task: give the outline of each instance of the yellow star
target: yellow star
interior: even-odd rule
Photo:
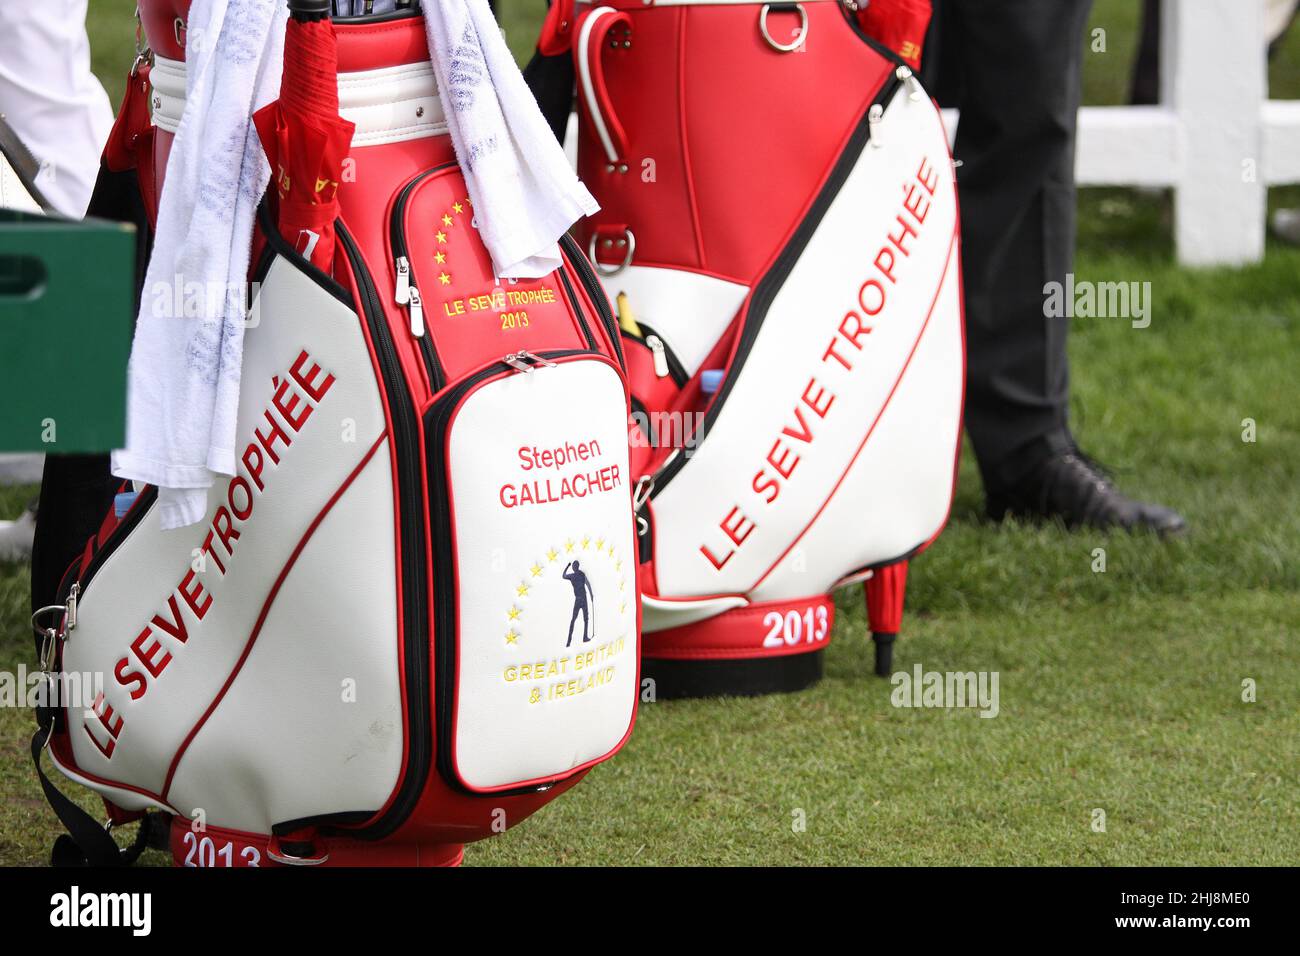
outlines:
[[[450,227],[453,223],[452,216],[445,214],[442,218],[442,223],[446,226]]]
[[[617,571],[621,571],[622,562],[620,560],[615,563],[615,570]]]
[[[458,214],[463,212],[463,207],[461,203],[457,202],[458,203],[454,203],[452,208],[454,212]]]
[[[513,629],[508,631],[505,638],[507,644],[516,644],[519,636]]]
[[[452,282],[450,275],[444,272],[445,273],[440,273],[439,280],[442,285],[448,285]]]
[[[625,601],[620,603],[620,613],[625,613],[627,605]]]
[[[558,557],[558,553],[555,549],[550,549],[547,553],[547,557],[548,561],[554,562]]]
[[[516,588],[518,596],[527,596],[529,589],[528,584],[521,584]]]
[[[533,577],[540,576],[543,570],[543,568],[538,564],[534,564],[530,570]]]
[[[440,251],[435,253],[435,261],[437,264],[441,264],[445,263],[446,255]]]
[[[582,540],[582,547],[584,550],[588,548],[590,541],[591,540],[589,536],[585,536]]]
[[[608,549],[608,554],[609,552],[610,557],[613,557],[615,552],[613,544],[611,544]]]
[[[620,580],[619,585],[619,591],[622,592],[625,588],[625,580]]]
[[[514,620],[518,618],[522,612],[517,606],[512,606],[508,612],[508,616],[510,620]]]
[[[574,541],[570,539],[566,541],[565,545],[565,549],[566,553],[571,553],[573,550],[575,545]]]
[[[447,239],[446,234],[440,231],[436,233],[435,237],[438,243],[446,243]]]
[[[597,539],[597,551],[602,550],[604,545],[604,541],[603,537]]]

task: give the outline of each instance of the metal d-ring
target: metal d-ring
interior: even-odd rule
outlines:
[[[593,231],[588,246],[588,257],[596,271],[603,277],[611,277],[617,275],[626,269],[631,263],[635,249],[635,238],[631,228],[625,228],[624,233],[626,237],[626,251],[623,261],[613,268],[603,267],[596,257],[596,249],[597,235]]]
[[[794,52],[804,45],[807,36],[808,26],[808,17],[803,5],[799,3],[790,4],[784,3],[773,4],[767,3],[761,9],[759,19],[759,27],[764,40],[776,51],[785,53]],[[789,12],[791,7],[800,14],[801,22],[799,31],[794,40],[788,44],[783,44],[774,40],[769,31],[767,24],[767,18],[774,5],[779,8],[777,12]]]

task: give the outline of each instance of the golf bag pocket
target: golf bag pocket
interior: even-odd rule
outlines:
[[[612,754],[631,729],[638,669],[634,534],[629,512],[626,400],[620,375],[609,359],[583,350],[521,354],[504,367],[500,362],[466,378],[433,406],[426,417],[436,591],[439,750],[443,775],[469,791],[481,793],[544,785]]]
[[[656,447],[661,431],[655,426],[677,403],[690,377],[668,342],[654,329],[643,323],[639,323],[639,334],[623,331],[623,345],[629,384],[637,403],[632,419],[640,429],[645,447]]]
[[[500,359],[503,343],[516,351],[594,347],[596,331],[585,322],[578,287],[563,268],[536,280],[496,279],[486,247],[477,239],[477,223],[458,165],[449,161],[417,174],[397,192],[389,217],[389,238],[394,270],[394,302],[405,308],[412,336],[418,339],[430,373],[432,390],[436,391],[492,359]]]

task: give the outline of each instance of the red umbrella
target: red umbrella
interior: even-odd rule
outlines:
[[[338,213],[337,193],[343,165],[356,126],[338,116],[337,48],[333,25],[328,16],[329,0],[290,0],[291,17],[286,27],[280,97],[252,116],[272,169],[272,179],[279,197],[278,220],[280,231],[304,257],[328,273],[332,267],[334,251],[334,221]]]

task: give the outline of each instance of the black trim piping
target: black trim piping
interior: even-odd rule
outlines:
[[[604,290],[591,264],[575,240],[566,232],[560,238],[560,245],[567,253],[577,275],[606,329],[619,366],[626,370],[625,358],[623,354],[619,327]]]
[[[406,770],[387,811],[368,826],[338,831],[342,835],[374,841],[389,836],[411,815],[424,788],[432,756],[427,674],[425,542],[422,481],[416,408],[401,370],[391,332],[375,284],[348,229],[340,218],[336,223],[336,235],[352,270],[363,317],[368,324],[380,366],[393,425],[391,438],[398,465],[398,504],[401,539],[400,575],[402,584],[403,629],[406,701],[409,715]]]

